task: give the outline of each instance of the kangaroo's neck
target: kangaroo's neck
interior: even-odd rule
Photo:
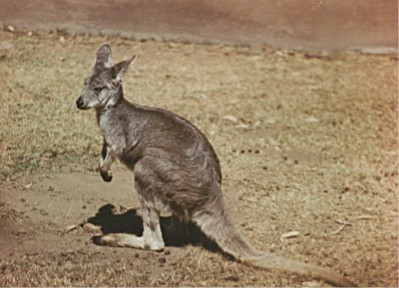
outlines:
[[[100,118],[106,114],[113,113],[111,112],[116,110],[119,106],[123,105],[126,101],[123,96],[123,90],[122,85],[119,85],[116,90],[114,95],[112,95],[105,105],[101,107],[96,108],[97,121],[100,122]]]

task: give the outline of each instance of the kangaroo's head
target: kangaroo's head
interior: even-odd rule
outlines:
[[[100,108],[115,105],[122,96],[121,83],[122,75],[133,61],[136,56],[132,56],[130,59],[122,61],[112,66],[112,54],[110,44],[103,44],[98,50],[96,54],[96,59],[94,67],[90,76],[84,79],[84,88],[79,98],[77,99],[76,104],[79,109]]]

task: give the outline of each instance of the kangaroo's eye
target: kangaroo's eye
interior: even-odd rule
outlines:
[[[98,87],[94,87],[93,90],[96,91],[94,92],[98,94],[99,93],[102,91],[103,87],[97,86]]]

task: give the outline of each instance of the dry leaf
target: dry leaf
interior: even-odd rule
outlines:
[[[362,215],[357,217],[356,216],[355,220],[367,220],[374,219],[375,217],[368,215]]]
[[[249,128],[249,125],[242,123],[238,125],[237,128],[241,128],[245,129]]]
[[[235,116],[231,115],[226,115],[222,117],[222,120],[236,124],[238,123],[238,119]]]
[[[288,232],[280,236],[282,237],[279,237],[283,239],[286,238],[294,238],[298,236],[299,236],[300,233],[297,231],[292,231]]]
[[[258,120],[254,122],[256,123],[253,124],[254,129],[255,128],[261,125],[262,122]],[[276,122],[274,121],[275,122],[271,124],[273,124]]]
[[[67,233],[73,230],[77,229],[78,226],[76,225],[70,225],[65,228],[65,233]]]

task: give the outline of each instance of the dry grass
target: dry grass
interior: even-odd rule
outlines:
[[[364,286],[398,286],[397,183],[398,172],[397,137],[397,59],[354,54],[342,55],[331,59],[309,58],[301,54],[290,55],[280,52],[257,52],[242,48],[171,43],[137,42],[114,38],[66,36],[65,43],[58,40],[59,35],[44,35],[36,33],[31,37],[0,32],[0,43],[11,43],[12,49],[0,50],[0,84],[2,104],[0,108],[0,176],[3,183],[20,183],[21,176],[34,178],[37,174],[64,171],[94,171],[100,151],[101,137],[91,113],[76,110],[74,103],[93,62],[95,49],[104,41],[112,43],[116,61],[137,53],[138,60],[123,82],[126,98],[137,103],[167,108],[194,122],[209,138],[221,161],[224,178],[224,192],[228,208],[240,230],[259,249],[322,265],[347,274],[349,278]],[[110,251],[92,263],[93,254],[81,252],[66,260],[58,255],[37,255],[5,261],[1,265],[0,286],[82,286],[126,285],[133,286],[183,285],[188,286],[298,285],[305,279],[280,273],[272,274],[243,266],[201,248],[188,246],[170,265],[159,265],[159,255],[140,253],[146,262],[121,257],[117,265],[108,265]],[[281,240],[280,235],[290,231],[300,231],[299,238]],[[340,226],[335,220],[351,222],[339,233],[332,235]],[[235,116],[224,120],[225,115]]]

